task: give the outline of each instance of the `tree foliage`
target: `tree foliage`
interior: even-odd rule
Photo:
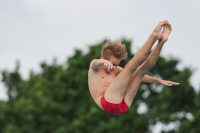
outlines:
[[[180,82],[179,86],[168,87],[157,84],[153,84],[141,83],[140,87],[131,107],[127,113],[121,116],[110,115],[102,110],[96,105],[91,96],[88,89],[87,76],[90,61],[95,58],[99,58],[101,46],[107,41],[103,40],[102,42],[88,47],[88,51],[87,52],[77,49],[74,50],[74,55],[68,58],[64,64],[57,63],[56,59],[50,64],[43,62],[40,64],[41,70],[40,72],[31,71],[27,79],[22,79],[20,72],[19,73],[20,66],[19,61],[16,65],[16,69],[14,71],[2,70],[2,81],[8,91],[9,101],[0,101],[0,133],[62,133],[100,133],[104,132],[115,133],[128,133],[132,132],[139,133],[148,133],[152,131],[152,127],[159,123],[167,125],[171,123],[177,123],[175,128],[168,130],[163,130],[162,133],[195,133],[200,132],[200,129],[198,125],[200,120],[200,111],[198,110],[200,105],[200,94],[194,90],[189,81],[192,74],[191,68],[186,67],[181,70],[178,69],[179,60],[171,57],[170,59],[160,56],[155,66],[148,74],[149,75],[160,78]],[[131,41],[127,39],[122,39],[122,42],[126,45],[128,53],[128,57],[119,64],[123,66],[135,55],[131,53]],[[142,111],[139,110],[143,107]]]

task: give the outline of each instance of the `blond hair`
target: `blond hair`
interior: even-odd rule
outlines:
[[[127,57],[127,53],[125,45],[123,44],[119,41],[113,43],[109,41],[108,41],[102,46],[101,53],[101,57],[104,57],[105,59],[109,59],[111,55],[112,55],[117,58],[120,59],[125,59]]]

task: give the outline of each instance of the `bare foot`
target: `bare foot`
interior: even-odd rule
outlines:
[[[154,37],[158,39],[162,39],[163,37],[163,33],[161,32],[162,28],[164,25],[169,24],[167,20],[163,20],[165,21],[161,21],[155,28],[153,32]]]
[[[166,24],[164,27],[162,34],[163,34],[162,37],[163,35],[162,40],[162,41],[166,42],[167,41],[170,34],[172,30],[172,28],[170,24]]]

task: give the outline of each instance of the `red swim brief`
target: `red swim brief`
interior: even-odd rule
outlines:
[[[123,99],[121,103],[117,104],[111,103],[105,100],[104,95],[102,95],[101,100],[101,105],[102,107],[105,111],[114,115],[121,115],[127,112],[129,108],[125,102],[124,99]]]

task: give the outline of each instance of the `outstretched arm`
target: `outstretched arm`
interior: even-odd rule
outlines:
[[[142,82],[153,83],[158,83],[169,86],[175,85],[179,85],[179,83],[170,81],[168,80],[164,80],[156,78],[146,75],[145,75],[142,80]]]

